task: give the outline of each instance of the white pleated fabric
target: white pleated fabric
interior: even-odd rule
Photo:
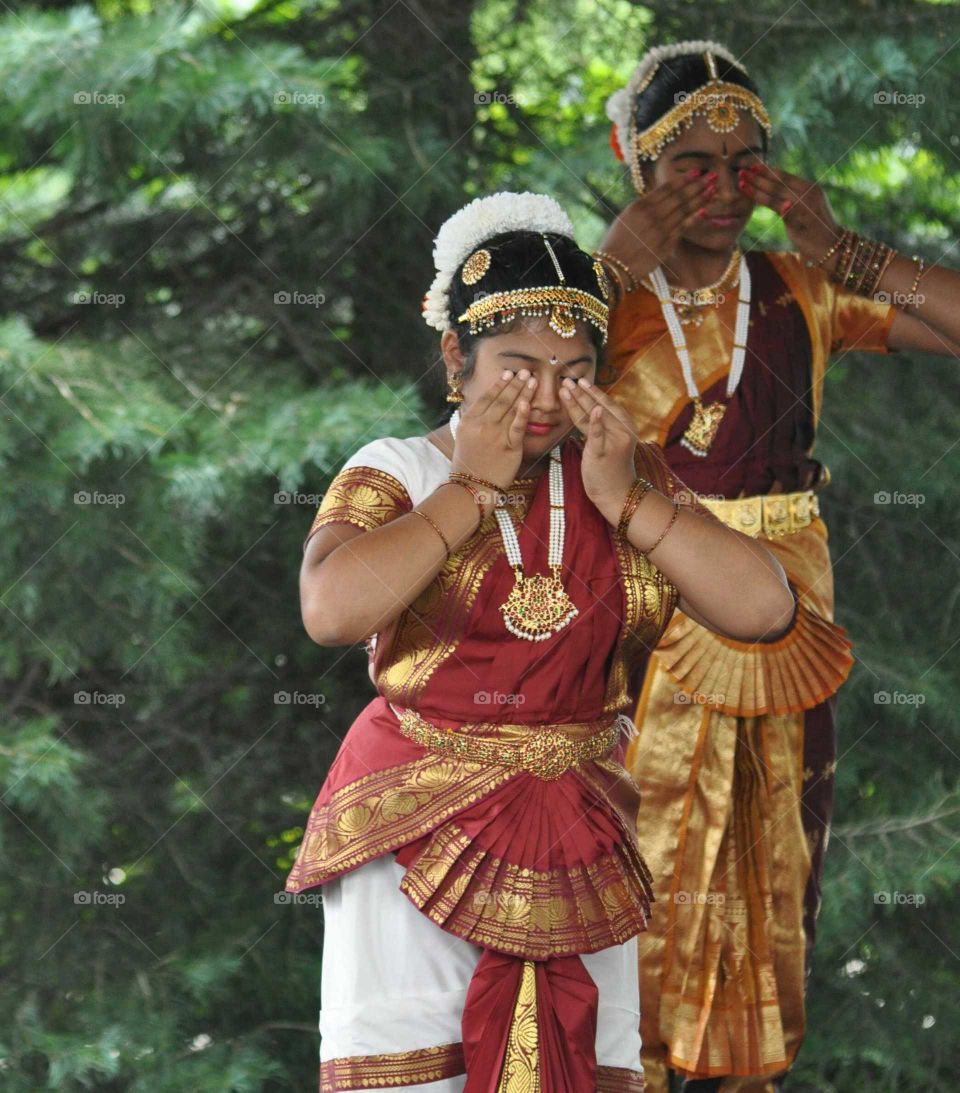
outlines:
[[[321,977],[320,1060],[408,1051],[460,1042],[462,1012],[470,979],[483,950],[442,930],[413,905],[398,887],[405,870],[390,852],[321,887],[324,916],[324,935]],[[581,957],[599,992],[596,1052],[598,1065],[640,1070],[639,995],[636,937],[623,944]],[[461,1093],[466,1080],[464,1075],[440,1081],[401,1087],[405,1093]],[[384,1088],[366,1093],[390,1093]]]

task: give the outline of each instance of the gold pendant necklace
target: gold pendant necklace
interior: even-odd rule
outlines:
[[[717,433],[728,404],[718,401],[705,407],[699,396],[693,400],[694,409],[692,418],[684,433],[681,443],[696,455],[706,456]]]
[[[716,307],[724,301],[726,292],[736,287],[739,279],[739,264],[742,254],[737,246],[732,251],[730,260],[720,277],[712,283],[693,290],[667,282],[670,297],[682,325],[691,325],[699,327],[703,321],[706,307]],[[642,281],[646,288],[657,294],[652,280],[649,276]]]
[[[561,582],[558,572],[555,568],[550,576],[539,574],[525,576],[520,565],[515,570],[515,584],[507,599],[500,607],[506,628],[516,636],[533,641],[541,641],[564,628],[578,613],[578,609],[569,598]]]
[[[739,275],[739,295],[734,334],[734,344],[730,370],[728,374],[724,400],[704,407],[695,382],[687,344],[680,320],[674,307],[662,268],[658,267],[651,273],[650,277],[675,348],[680,361],[687,392],[693,404],[693,415],[679,443],[693,454],[705,459],[718,432],[728,404],[739,384],[743,369],[748,332],[751,292],[751,278],[745,257],[741,257]]]
[[[580,611],[569,597],[560,579],[565,533],[565,510],[560,446],[556,446],[550,451],[549,482],[550,520],[548,559],[551,575],[537,574],[525,575],[516,531],[508,511],[499,503],[494,511],[500,530],[508,562],[515,573],[515,585],[500,607],[506,629],[517,637],[532,641],[543,641],[564,628]],[[455,438],[460,411],[455,411],[450,420],[451,435]]]

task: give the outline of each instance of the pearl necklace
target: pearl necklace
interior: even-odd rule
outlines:
[[[499,501],[494,511],[508,561],[515,574],[515,585],[507,599],[500,607],[506,629],[518,637],[533,641],[544,641],[567,625],[579,612],[564,589],[559,574],[562,563],[565,537],[565,509],[560,445],[550,451],[549,481],[550,519],[548,561],[552,576],[537,574],[526,576],[523,572],[519,542],[512,518]],[[455,439],[460,417],[459,410],[455,410],[449,421],[451,436]]]
[[[671,298],[669,287],[662,269],[658,267],[649,275],[681,365],[687,392],[694,404],[693,418],[679,442],[695,455],[706,458],[726,410],[726,402],[718,401],[704,408],[694,380],[686,339]],[[751,279],[745,256],[740,258],[738,306],[736,316],[732,359],[727,381],[725,399],[729,400],[735,392],[742,376],[749,323],[751,292]]]

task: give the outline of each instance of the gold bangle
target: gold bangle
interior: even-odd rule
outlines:
[[[898,253],[895,249],[886,245],[881,245],[882,249],[879,256],[873,260],[870,271],[871,276],[868,282],[864,285],[861,294],[867,297],[874,297],[882,279],[889,265]]]
[[[616,529],[616,535],[620,538],[625,538],[631,520],[642,499],[653,487],[652,483],[642,477],[638,477],[631,485],[626,497]]]
[[[441,485],[452,484],[460,487],[468,491],[478,507],[478,519],[477,526],[474,531],[478,529],[487,515],[484,510],[480,491],[471,483],[463,481],[453,481],[449,480]]]
[[[425,519],[441,539],[444,545],[447,557],[449,557],[451,550],[450,546],[444,534],[435,521],[426,513],[415,508],[411,512]]]
[[[629,287],[625,287],[621,284],[625,292],[630,292],[637,288],[637,280],[630,269],[624,262],[608,252],[601,250],[597,250],[593,252],[593,257],[608,262],[618,271],[623,271],[629,279]]]
[[[875,240],[865,239],[858,251],[853,272],[857,276],[850,289],[857,295],[864,295],[864,285],[870,269],[870,265],[882,245]]]
[[[448,481],[460,484],[470,484],[491,490],[493,492],[498,504],[504,491],[501,487],[490,481],[471,474],[467,472],[455,471],[448,474]]]
[[[837,250],[843,242],[848,230],[842,227],[834,242],[818,261],[814,263],[814,268],[822,267]]]
[[[673,514],[660,536],[653,545],[645,550],[641,551],[647,558],[657,548],[671,529],[678,517],[681,505],[675,501],[673,503],[674,509]]]
[[[836,265],[833,271],[829,276],[836,283],[843,285],[846,280],[852,266],[856,253],[859,240],[854,232],[848,231],[839,252]]]

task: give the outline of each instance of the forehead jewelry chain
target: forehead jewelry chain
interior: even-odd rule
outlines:
[[[559,444],[551,450],[549,472],[550,522],[548,559],[551,575],[536,574],[528,576],[524,574],[518,538],[509,512],[500,504],[494,509],[508,562],[515,572],[515,584],[508,597],[500,607],[506,629],[517,637],[532,641],[544,641],[565,627],[579,612],[562,585],[560,577],[565,537],[565,514],[561,451]],[[460,415],[457,409],[449,420],[451,434],[455,440]]]

